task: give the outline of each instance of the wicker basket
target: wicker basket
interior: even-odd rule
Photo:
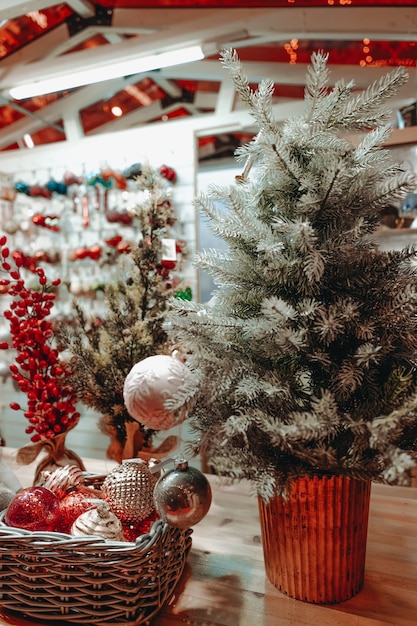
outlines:
[[[150,532],[139,537],[135,542],[115,542],[95,537],[76,537],[56,532],[35,532],[9,527],[4,524],[0,514],[0,604],[3,609],[18,612],[32,620],[57,621],[61,624],[128,626],[147,625],[173,593],[183,571],[187,555],[191,546],[191,530],[183,531],[172,527],[161,520],[154,522]]]

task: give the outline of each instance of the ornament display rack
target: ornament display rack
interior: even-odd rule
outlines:
[[[135,208],[140,205],[146,192],[137,189],[134,180],[126,180],[126,188],[119,188],[110,182],[108,186],[93,181],[89,183],[81,182],[68,185],[66,193],[52,192],[50,197],[32,195],[31,187],[28,192],[17,192],[11,200],[2,200],[2,210],[1,221],[12,249],[21,250],[26,257],[43,265],[50,279],[61,278],[62,282],[59,295],[59,314],[70,315],[72,296],[84,298],[90,305],[92,313],[100,313],[100,293],[104,285],[115,277],[117,257],[127,251],[130,244],[137,242],[139,234],[133,217]],[[184,234],[181,230],[181,221],[172,226],[172,237],[185,246]],[[176,272],[184,270],[180,251],[176,256]],[[167,189],[167,196],[173,196],[172,187]],[[9,176],[8,184],[14,185]],[[23,185],[16,183],[16,189]]]
[[[87,314],[98,317],[102,314],[104,285],[115,278],[118,270],[118,261],[141,236],[133,211],[144,201],[146,192],[138,189],[134,177],[135,163],[126,176],[110,170],[103,175],[101,171],[92,175],[64,173],[63,180],[54,180],[53,171],[35,172],[24,179],[22,174],[0,174],[0,230],[6,235],[11,252],[18,251],[26,264],[34,263],[43,267],[49,280],[60,277],[61,281],[52,315],[71,322],[73,298],[79,300]],[[175,181],[170,181],[167,174],[166,198],[173,204],[173,213],[177,219],[170,229],[166,248],[172,274],[178,282],[178,290],[189,288],[188,294],[194,292],[195,282],[186,259],[190,224],[185,224],[175,207]],[[0,430],[8,445],[20,445],[26,443],[24,418],[9,409],[9,402],[17,399],[20,392],[13,383],[9,371],[14,352],[10,350],[0,353],[0,383],[2,387]],[[6,288],[0,285],[0,341],[7,341],[10,337],[8,324],[3,314],[10,304]],[[108,440],[96,427],[97,416],[92,410],[83,408],[83,414],[90,424],[89,430],[94,433],[94,444],[105,451]],[[8,440],[8,431],[19,421],[20,439]]]

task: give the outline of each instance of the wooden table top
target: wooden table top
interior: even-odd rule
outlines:
[[[210,476],[213,492],[212,506],[206,518],[194,527],[192,549],[187,561],[186,569],[173,597],[152,622],[152,626],[384,626],[417,626],[417,487],[393,487],[374,484],[372,489],[364,588],[356,597],[337,605],[313,605],[288,598],[273,587],[265,575],[256,498],[251,495],[247,484],[242,483],[232,486],[219,485],[218,480]],[[16,473],[23,487],[32,483],[33,467],[15,465],[13,450],[3,448],[3,457]],[[0,625],[27,626],[45,626],[46,622],[35,622],[7,615],[0,610]],[[115,465],[109,461],[85,460],[87,469],[93,472],[106,473]]]

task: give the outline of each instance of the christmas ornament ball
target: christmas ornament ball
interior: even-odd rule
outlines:
[[[78,466],[70,465],[65,465],[57,468],[51,472],[44,472],[45,477],[42,486],[54,492],[59,498],[63,498],[71,489],[77,488],[84,484],[84,473]]]
[[[42,486],[34,486],[23,489],[17,493],[7,508],[4,519],[5,524],[12,527],[22,528],[32,531],[54,531],[58,526],[60,517],[59,500],[56,494]]]
[[[79,537],[82,536],[95,536],[114,541],[124,541],[123,530],[121,522],[116,515],[112,512],[109,504],[105,501],[101,501],[96,503],[95,507],[88,510],[81,514],[74,522],[71,528],[71,535]]]
[[[70,533],[71,527],[75,521],[81,514],[94,507],[94,498],[86,491],[74,491],[69,493],[62,498],[59,503],[60,511],[60,531],[66,533]]]
[[[131,417],[143,425],[154,430],[164,430],[169,429],[181,423],[185,418],[185,406],[175,411],[169,411],[164,404],[175,395],[191,376],[191,372],[181,360],[173,356],[165,355],[155,355],[146,358],[134,365],[127,376],[124,383],[124,402]]]
[[[146,462],[141,459],[126,459],[119,465],[114,468],[106,477],[101,488],[102,498],[110,504],[112,510],[122,522],[138,522],[146,518],[154,511],[153,492],[155,484],[155,480]]]
[[[12,501],[15,495],[15,492],[0,483],[0,511],[2,511],[7,508]]]
[[[176,468],[162,475],[155,486],[154,493],[155,508],[162,519],[172,526],[181,529],[187,529],[201,521],[207,513],[211,505],[212,497],[211,488],[207,478],[198,469],[188,466],[188,462],[182,460],[176,463]]]
[[[125,522],[122,524],[123,528],[123,534],[126,541],[131,542],[135,542],[138,537],[145,534],[149,533],[154,522],[159,519],[159,514],[154,510],[149,516],[144,519],[137,522]]]

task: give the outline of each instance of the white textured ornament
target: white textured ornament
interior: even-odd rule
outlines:
[[[124,388],[124,402],[131,417],[143,425],[154,430],[167,430],[181,423],[186,418],[186,410],[185,406],[175,411],[168,410],[165,406],[166,401],[171,399],[191,376],[191,372],[185,364],[177,358],[167,355],[155,355],[145,359],[134,365],[125,379]]]
[[[74,522],[71,528],[71,536],[96,536],[115,541],[124,541],[123,528],[121,522],[118,518],[111,510],[109,503],[103,501],[98,503],[96,508],[89,509],[80,515]]]

